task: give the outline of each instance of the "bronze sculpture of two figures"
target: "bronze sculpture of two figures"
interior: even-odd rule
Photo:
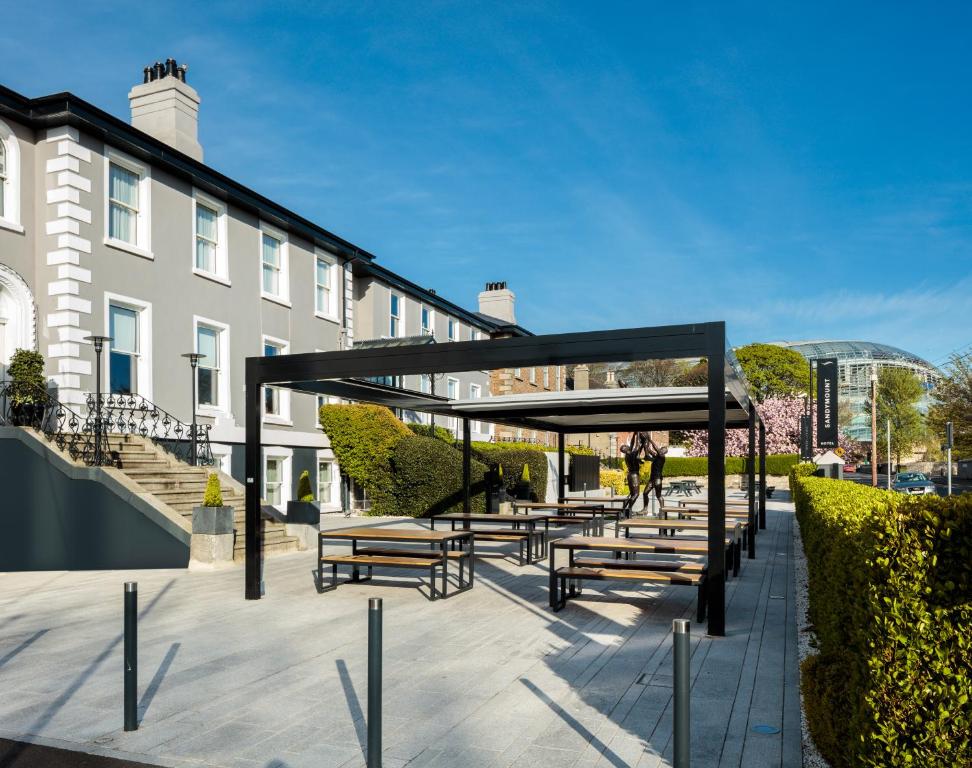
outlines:
[[[654,492],[660,506],[662,486],[662,472],[667,452],[667,447],[658,447],[647,432],[633,432],[630,441],[621,447],[627,471],[627,479],[629,494],[624,505],[626,513],[630,516],[640,491],[640,469],[645,458],[652,463],[648,482],[644,492],[643,509],[648,510],[650,495]]]

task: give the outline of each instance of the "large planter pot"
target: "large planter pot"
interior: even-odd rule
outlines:
[[[287,506],[287,524],[309,524],[318,525],[320,520],[320,507],[318,503],[314,501],[288,501]]]
[[[530,484],[525,482],[518,482],[515,488],[515,499],[523,501],[530,501],[532,500]]]
[[[211,507],[200,506],[193,509],[192,524],[192,533],[190,545],[190,560],[192,564],[207,566],[230,565],[233,561],[234,539],[234,510],[233,506]]]
[[[10,407],[11,423],[15,426],[39,428],[43,421],[45,406],[39,403],[24,402],[22,403],[11,403]]]

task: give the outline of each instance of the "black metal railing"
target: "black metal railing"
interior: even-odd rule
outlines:
[[[72,458],[91,466],[100,465],[118,466],[119,452],[111,450],[109,439],[110,435],[133,435],[148,439],[180,460],[191,464],[195,448],[195,465],[212,466],[214,462],[210,440],[210,424],[187,425],[138,394],[103,394],[98,404],[95,394],[88,394],[86,401],[86,411],[83,415],[58,400],[55,395],[44,388],[19,382],[3,381],[0,385],[0,423],[37,429],[60,449],[66,451]]]
[[[210,466],[214,464],[210,440],[211,424],[186,424],[139,394],[102,394],[100,408],[102,427],[107,433],[139,436],[148,439],[177,458],[191,464]],[[87,411],[93,415],[97,412],[95,394],[89,394],[87,398]],[[192,454],[195,447],[195,462]]]
[[[83,416],[58,400],[44,388],[20,382],[0,381],[0,421],[6,425],[33,428],[43,433],[47,439],[75,459],[90,465],[95,463],[95,438],[96,432],[93,414]],[[106,435],[102,435],[104,455],[108,456]]]

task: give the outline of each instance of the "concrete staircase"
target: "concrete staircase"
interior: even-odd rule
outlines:
[[[138,436],[109,434],[109,450],[118,452],[122,472],[144,490],[185,518],[191,529],[193,507],[201,505],[210,471],[216,471],[220,479],[224,504],[234,507],[235,528],[234,561],[243,561],[245,554],[245,500],[243,487],[231,478],[213,467],[192,467],[155,446],[150,440]],[[287,536],[284,523],[264,519],[264,555],[271,555],[299,550],[298,538]]]

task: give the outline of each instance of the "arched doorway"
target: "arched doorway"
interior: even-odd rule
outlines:
[[[19,348],[36,349],[36,334],[35,307],[32,293],[25,280],[15,271],[6,265],[0,263],[0,366],[6,367],[14,351]]]

